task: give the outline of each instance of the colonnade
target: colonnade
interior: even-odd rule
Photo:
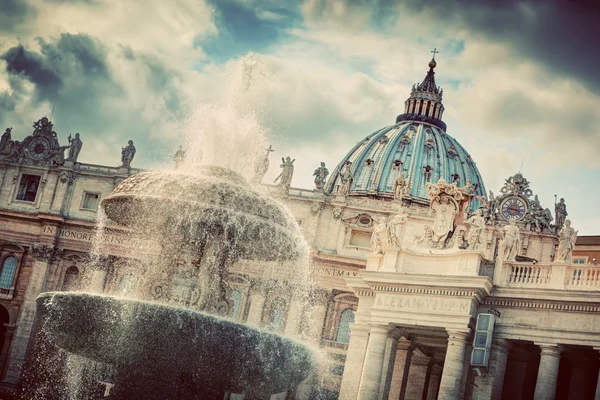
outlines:
[[[511,344],[509,340],[493,340],[489,363],[487,370],[482,369],[481,377],[474,374],[468,378],[472,385],[467,385],[467,376],[469,372],[470,344],[473,336],[469,330],[447,330],[448,340],[445,356],[441,358],[434,357],[432,353],[405,337],[399,329],[381,325],[367,325],[353,324],[351,328],[351,335],[340,393],[340,400],[435,400],[484,399],[501,400],[509,352]],[[535,387],[534,400],[554,400],[556,395],[560,360],[563,347],[557,344],[545,343],[534,343],[539,347],[540,358]],[[595,400],[600,400],[600,384],[596,385]]]

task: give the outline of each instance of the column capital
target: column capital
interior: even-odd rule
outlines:
[[[388,336],[393,339],[398,340],[402,337],[403,337],[405,333],[402,329],[398,327],[394,327],[393,329],[392,327],[388,333]]]
[[[366,325],[362,325],[353,323],[355,324],[350,324],[350,334],[353,336],[365,336],[369,333],[370,329],[370,327]]]
[[[371,325],[370,328],[369,332],[372,333],[385,334],[387,335],[390,330],[391,329],[387,326],[383,325]]]
[[[449,336],[448,339],[448,343],[464,342],[468,342],[471,336],[471,331],[469,330],[453,330],[447,329],[447,332]]]
[[[534,343],[540,348],[541,352],[540,355],[545,356],[560,357],[561,353],[562,353],[562,349],[558,344],[540,343]]]

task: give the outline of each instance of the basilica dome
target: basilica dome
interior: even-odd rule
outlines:
[[[334,170],[325,188],[326,192],[344,194],[350,196],[376,197],[393,199],[395,183],[401,174],[406,178],[403,199],[412,202],[429,204],[427,183],[436,183],[441,177],[450,183],[456,182],[459,187],[470,185],[476,196],[486,197],[486,191],[479,171],[471,155],[452,137],[446,133],[446,124],[441,120],[444,109],[442,102],[443,90],[435,84],[434,69],[437,64],[433,59],[429,64],[429,70],[423,82],[413,86],[410,97],[406,100],[404,113],[397,116],[395,124],[375,131],[355,145]],[[481,203],[476,200],[471,203],[472,210],[477,208]]]

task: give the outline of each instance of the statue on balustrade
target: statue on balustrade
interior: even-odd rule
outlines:
[[[338,187],[338,194],[343,195],[343,196],[347,195],[350,189],[352,182],[352,171],[351,167],[352,163],[351,161],[347,161],[340,175],[340,183]]]
[[[5,132],[2,135],[0,139],[0,153],[2,153],[5,148],[7,144],[11,139],[11,136],[12,128],[6,128]]]
[[[317,190],[322,191],[324,186],[326,182],[327,176],[329,175],[329,171],[328,170],[325,166],[325,162],[321,162],[320,167],[315,170],[313,174],[314,177],[315,175],[314,183]]]
[[[275,151],[270,144],[269,149],[265,149],[267,153],[255,162],[254,169],[254,182],[258,183],[262,183],[263,178],[268,171],[270,165],[269,154]]]
[[[179,169],[186,159],[186,152],[183,147],[183,145],[180,145],[174,156],[175,168]]]
[[[408,219],[408,214],[403,206],[398,214],[393,217],[387,224],[387,234],[388,246],[391,248],[401,248],[401,242],[405,225]]]
[[[516,257],[519,253],[522,243],[520,232],[520,228],[516,225],[516,221],[511,218],[508,224],[504,226],[503,230],[504,232],[504,237],[500,243],[500,247],[499,252],[503,261],[515,261]]]
[[[275,180],[275,182],[279,181],[280,186],[286,190],[289,190],[291,183],[294,171],[294,166],[293,164],[296,159],[292,160],[289,156],[284,159],[282,156],[282,163],[279,168],[282,168],[282,172]]]
[[[483,216],[484,210],[483,208],[479,208],[465,223],[470,226],[469,231],[467,236],[468,248],[470,250],[480,250],[482,246],[483,242],[483,235],[485,231],[485,217]]]
[[[76,133],[74,138],[72,138],[70,134],[68,137],[68,140],[70,148],[69,149],[69,154],[67,160],[68,161],[76,162],[83,144],[83,143],[80,138],[80,133]]]
[[[370,243],[371,243],[372,252],[375,254],[383,254],[383,247],[387,240],[386,234],[387,226],[385,222],[382,222],[375,226],[372,234]]]
[[[566,205],[564,201],[564,198],[561,198],[559,202],[560,203],[555,204],[555,209],[556,231],[560,231],[563,226],[565,222],[565,220],[568,215],[566,208]]]
[[[577,238],[578,231],[575,231],[571,226],[571,221],[567,219],[564,221],[564,225],[558,234],[559,238],[559,244],[557,254],[556,261],[561,262],[570,262],[571,260],[573,248],[574,248]]]
[[[130,165],[134,157],[136,152],[136,148],[135,147],[132,140],[129,140],[127,146],[123,148],[122,149],[122,167],[130,168]]]

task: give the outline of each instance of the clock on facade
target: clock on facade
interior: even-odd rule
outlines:
[[[507,220],[513,219],[517,220],[521,220],[525,215],[527,211],[527,204],[525,200],[518,196],[510,196],[501,202],[500,209],[503,217]]]
[[[31,157],[38,160],[42,159],[47,156],[50,148],[50,144],[48,140],[44,138],[35,138],[30,142],[28,147]]]

